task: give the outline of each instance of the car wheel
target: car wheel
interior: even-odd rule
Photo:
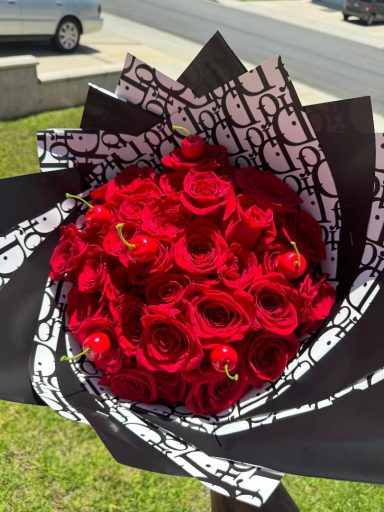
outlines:
[[[370,14],[366,20],[366,24],[367,26],[371,26],[373,24],[374,20],[374,15],[372,14]]]
[[[52,41],[55,48],[59,51],[68,53],[75,51],[79,44],[81,31],[79,23],[74,19],[68,19],[62,19],[57,28],[56,33]]]
[[[343,17],[344,21],[348,21],[349,17],[349,15],[343,13]]]

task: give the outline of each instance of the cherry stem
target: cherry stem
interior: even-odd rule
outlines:
[[[225,372],[227,376],[230,380],[237,381],[238,381],[238,377],[239,378],[237,373],[233,376],[229,374],[228,368],[228,364],[227,363],[224,367]]]
[[[60,362],[71,361],[80,357],[83,355],[86,355],[90,350],[89,346],[88,348],[87,346],[83,351],[71,357],[68,357],[64,355],[60,357]]]
[[[67,193],[66,194],[66,198],[70,198],[78,200],[84,203],[88,208],[92,210],[95,207],[87,201],[82,198],[82,197],[74,195]]]
[[[297,261],[295,263],[296,266],[299,267],[300,267],[301,261],[301,256],[299,251],[297,247],[297,245],[294,241],[290,241],[290,243],[292,246],[297,256]]]
[[[116,225],[116,229],[118,233],[120,240],[131,250],[137,249],[135,248],[138,247],[134,244],[129,243],[124,237],[122,232],[123,226],[124,228],[124,223],[120,223]]]
[[[175,131],[177,130],[181,130],[185,132],[187,135],[187,136],[191,137],[192,135],[190,131],[186,128],[180,125],[172,125],[172,129]]]

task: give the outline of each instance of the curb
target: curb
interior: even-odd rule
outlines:
[[[89,82],[92,82],[103,88],[113,90],[121,74],[121,67],[114,64],[105,65],[100,68],[91,68],[84,71],[74,71],[45,73],[42,78],[38,78],[37,73],[38,60],[29,54],[24,56],[0,58],[0,90],[7,90],[7,102],[0,102],[0,120],[5,121],[45,111],[82,105],[85,101],[88,91]]]

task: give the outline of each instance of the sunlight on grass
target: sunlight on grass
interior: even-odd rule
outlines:
[[[39,166],[37,154],[36,137],[36,132],[54,127],[61,128],[77,128],[80,124],[83,108],[80,107],[44,113],[30,116],[14,121],[0,122],[0,178],[23,174],[28,174],[39,171]]]

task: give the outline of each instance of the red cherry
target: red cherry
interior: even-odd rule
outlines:
[[[109,223],[112,217],[112,214],[110,210],[104,206],[100,205],[95,205],[86,213],[86,219],[87,225],[91,228],[98,230],[105,228]]]
[[[236,351],[231,347],[227,345],[217,345],[210,353],[209,359],[211,363],[215,370],[221,372],[226,373],[228,377],[232,380],[238,380],[238,375],[233,376],[229,375],[229,372],[234,370],[237,366],[238,362],[238,355]]]
[[[60,359],[61,362],[67,361],[71,361],[80,357],[83,355],[86,355],[88,359],[93,361],[99,356],[110,349],[111,343],[108,335],[103,332],[95,332],[90,335],[85,339],[84,343],[84,347],[83,351],[73,356],[69,357],[63,355]]]
[[[129,242],[125,239],[122,231],[125,223],[120,223],[116,225],[116,229],[118,232],[120,240],[131,250],[135,258],[141,263],[148,263],[153,260],[156,256],[158,252],[159,246],[159,241],[147,235],[143,234],[135,234]]]
[[[159,247],[159,243],[157,239],[152,238],[147,235],[143,234],[135,234],[130,241],[130,243],[136,246],[132,251],[134,257],[142,263],[147,263],[153,260],[156,256],[158,252]]]
[[[277,263],[277,267],[278,271],[285,275],[289,279],[295,279],[299,278],[306,272],[307,268],[307,262],[305,258],[301,253],[298,257],[298,253],[294,251],[290,251],[282,254],[278,258]]]
[[[93,205],[81,197],[67,193],[66,194],[66,198],[74,199],[80,201],[84,204],[89,208],[88,212],[86,214],[86,220],[88,227],[98,230],[106,228],[110,221],[112,217],[112,213],[105,207],[101,205]]]
[[[181,152],[184,158],[191,160],[196,160],[202,157],[205,151],[205,142],[203,138],[198,135],[189,135],[182,140],[181,147]]]
[[[110,339],[106,333],[102,332],[95,332],[90,335],[85,339],[84,344],[85,349],[87,357],[91,360],[95,359],[95,357],[99,356],[110,349],[111,345]]]

